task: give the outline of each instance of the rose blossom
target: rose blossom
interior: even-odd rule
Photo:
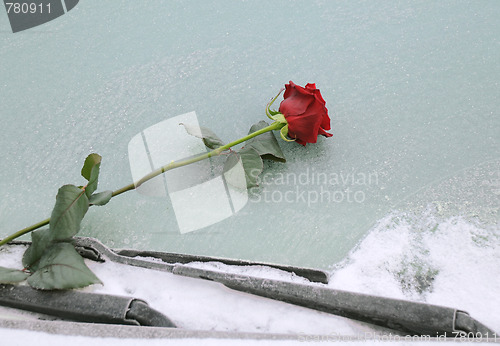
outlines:
[[[324,100],[319,89],[316,89],[315,83],[309,83],[304,87],[297,85],[290,81],[285,87],[284,100],[280,103],[279,112],[283,114],[288,124],[288,136],[304,146],[308,143],[316,143],[318,135],[322,135],[329,138],[333,135],[325,131],[330,129],[330,120]]]

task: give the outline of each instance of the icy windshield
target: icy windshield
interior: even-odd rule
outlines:
[[[395,295],[445,303],[447,291],[464,286],[464,298],[474,305],[471,290],[490,303],[500,284],[490,279],[499,275],[500,119],[499,115],[500,75],[500,2],[494,1],[385,2],[381,1],[155,1],[86,1],[69,10],[67,1],[64,15],[45,24],[14,32],[6,10],[0,9],[0,114],[2,120],[0,190],[0,238],[49,217],[59,188],[63,184],[84,185],[79,169],[87,154],[98,153],[102,156],[99,190],[114,190],[131,183],[158,166],[207,150],[200,139],[188,134],[184,125],[210,128],[225,144],[246,135],[252,125],[266,119],[265,106],[290,80],[299,85],[315,83],[324,98],[331,120],[331,138],[320,137],[314,145],[285,142],[275,133],[287,163],[266,160],[255,188],[243,195],[231,191],[223,181],[220,161],[211,160],[161,176],[154,185],[113,198],[106,206],[90,208],[79,235],[94,237],[110,247],[215,256],[315,268],[334,272],[332,280],[344,289],[371,287],[377,294],[393,290]]]

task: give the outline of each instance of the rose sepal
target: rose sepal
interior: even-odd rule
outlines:
[[[276,114],[275,114],[270,117],[274,122],[278,122],[284,124],[288,124],[288,123],[285,117],[282,113],[276,112]]]
[[[280,131],[280,135],[283,140],[289,142],[293,142],[297,139],[289,139],[287,138],[288,132],[288,124],[287,124],[281,128]]]
[[[278,111],[274,110],[270,108],[271,106],[285,89],[286,88],[282,88],[276,96],[272,99],[270,101],[266,106],[265,111],[269,119],[276,120],[272,117],[278,114],[282,114]]]

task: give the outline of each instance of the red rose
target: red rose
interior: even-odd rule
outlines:
[[[303,87],[297,85],[290,81],[285,87],[284,100],[280,103],[279,112],[283,114],[288,123],[288,136],[304,146],[308,143],[316,143],[318,135],[322,135],[326,137],[331,137],[332,135],[324,130],[330,130],[330,120],[324,100],[318,88],[317,90],[314,83],[310,83]]]

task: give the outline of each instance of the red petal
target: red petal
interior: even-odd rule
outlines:
[[[326,130],[330,130],[330,119],[328,115],[328,111],[324,105],[324,103],[322,103],[316,99],[309,107],[306,112],[306,114],[312,113],[317,115],[320,120],[319,125]]]
[[[307,84],[306,84],[305,88],[311,90],[316,90],[316,88],[315,83],[309,83]]]
[[[318,131],[320,127],[321,118],[318,117],[317,114],[309,113],[296,116],[291,116],[287,118],[289,130],[290,137],[302,140],[309,143],[315,143],[317,140]]]
[[[324,105],[326,104],[325,100],[323,98],[319,89],[316,89],[315,91],[315,95],[318,100]]]
[[[278,111],[286,116],[292,115],[296,115],[304,113],[308,107],[314,99],[311,92],[301,87],[296,85],[290,80],[290,84],[286,84],[285,87],[284,99],[281,103]]]
[[[328,111],[326,107],[326,103],[321,94],[318,88],[315,91],[315,95],[317,102],[323,105],[323,111],[320,113],[324,113],[321,125],[324,129],[329,130],[330,128],[330,119],[328,115]]]
[[[309,97],[300,95],[292,98],[286,99],[282,101],[279,108],[279,112],[285,115],[285,117],[303,114],[314,100]]]
[[[325,106],[325,112],[322,119],[321,126],[323,128],[326,130],[330,130],[331,129],[330,120],[329,115],[328,117],[328,112]]]
[[[330,137],[334,136],[332,134],[325,131],[324,129],[320,127],[319,130],[319,131],[318,135],[322,135],[326,137]]]
[[[306,146],[306,142],[303,141],[299,139],[297,139],[296,142],[304,146]]]

